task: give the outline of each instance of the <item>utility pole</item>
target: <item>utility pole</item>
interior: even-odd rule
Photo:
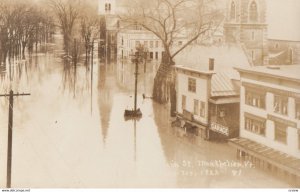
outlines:
[[[138,69],[139,57],[139,53],[138,51],[135,61],[135,90],[134,105],[134,109],[135,113],[137,109],[137,88],[138,74]]]
[[[11,90],[9,94],[4,94],[0,95],[0,97],[9,97],[9,109],[8,126],[8,140],[7,157],[7,179],[6,188],[11,188],[11,176],[12,158],[12,139],[13,131],[12,133],[13,123],[13,97],[16,96],[27,96],[31,95],[29,93],[25,93],[19,94],[20,93],[14,94],[12,90]]]
[[[147,57],[147,53],[144,49],[143,51],[144,63],[144,73],[146,73],[146,65]]]
[[[93,39],[91,46],[91,82],[93,79],[93,63],[94,49],[94,41]]]
[[[92,105],[93,91],[93,61],[94,47],[94,39],[92,40],[91,49],[91,116],[92,114]]]

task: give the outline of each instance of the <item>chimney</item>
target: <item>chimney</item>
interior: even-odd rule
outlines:
[[[209,69],[210,71],[214,71],[214,58],[209,58]]]

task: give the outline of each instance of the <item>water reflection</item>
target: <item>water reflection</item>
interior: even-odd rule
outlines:
[[[113,77],[111,73],[107,72],[107,68],[112,68],[106,65],[102,64],[100,64],[98,70],[98,96],[98,106],[101,123],[101,127],[102,139],[103,143],[105,144],[108,133],[109,124],[110,120],[113,103],[113,98],[112,87],[109,86],[112,85]]]
[[[234,175],[235,167],[228,167],[216,168],[197,164],[218,160],[222,162],[229,161],[235,161],[235,152],[225,143],[216,143],[204,141],[195,136],[171,127],[168,106],[160,105],[148,98],[143,100],[142,94],[151,95],[153,78],[156,70],[155,64],[147,64],[145,74],[142,64],[139,71],[138,94],[138,105],[143,113],[143,117],[138,121],[125,121],[123,115],[124,109],[133,107],[134,73],[134,65],[130,62],[121,62],[106,64],[95,62],[93,73],[95,78],[91,79],[91,68],[87,69],[81,62],[76,65],[64,63],[57,51],[52,53],[34,55],[19,68],[15,69],[14,80],[18,85],[20,90],[30,90],[31,96],[18,101],[15,106],[13,180],[13,187],[36,187],[49,188],[56,187],[60,188],[69,187],[73,188],[80,187],[210,187],[264,187],[289,186],[283,181],[278,180],[256,169],[248,168],[242,169],[242,176]],[[7,100],[3,99],[1,103],[0,130],[0,162],[1,170],[5,170],[5,142],[7,126]],[[1,86],[7,86],[10,82],[6,65],[6,73],[1,74]],[[0,175],[0,187],[6,176]]]
[[[73,93],[73,94],[74,99],[76,95],[76,86],[77,72],[77,68],[76,64],[74,65],[68,61],[66,60],[65,59],[63,65],[62,82],[62,90],[64,91],[68,91]]]

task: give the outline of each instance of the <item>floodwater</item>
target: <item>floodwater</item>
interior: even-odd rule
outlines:
[[[0,94],[9,92],[11,86],[15,92],[30,92],[30,96],[14,97],[13,149],[12,166],[12,188],[67,188],[138,187],[172,187],[229,188],[276,187],[291,187],[288,183],[274,177],[270,174],[255,168],[253,164],[236,160],[234,149],[224,142],[213,142],[205,141],[198,137],[187,133],[180,129],[171,127],[168,106],[158,104],[147,98],[142,98],[143,93],[147,96],[151,95],[153,77],[157,68],[156,64],[147,63],[145,74],[143,65],[140,66],[138,89],[138,104],[143,114],[142,118],[136,121],[130,120],[125,121],[123,116],[124,110],[133,108],[134,75],[134,65],[129,62],[121,62],[106,64],[94,60],[92,73],[90,68],[80,63],[76,68],[72,65],[65,65],[60,58],[60,46],[54,46],[54,50],[49,49],[49,53],[38,53],[28,60],[11,64],[11,73],[9,67],[3,68],[0,78]],[[0,97],[0,187],[5,187],[6,181],[6,165],[7,143],[8,98]]]

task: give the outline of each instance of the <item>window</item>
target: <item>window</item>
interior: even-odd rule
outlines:
[[[245,116],[245,130],[247,130],[251,132],[256,133],[256,134],[264,136],[265,134],[266,124],[264,119],[257,117],[250,115],[252,116],[246,115]]]
[[[291,65],[293,62],[293,51],[290,47],[289,52],[289,61]]]
[[[251,53],[252,61],[256,60],[255,59],[255,53],[252,49]]]
[[[159,42],[157,40],[155,43],[155,47],[158,48],[159,46]]]
[[[158,52],[155,52],[155,58],[157,61],[158,57]]]
[[[144,41],[144,47],[148,47],[148,41]]]
[[[153,59],[153,52],[150,52],[150,59]]]
[[[298,148],[300,151],[300,132],[298,128]]]
[[[245,93],[246,98],[245,99],[245,103],[248,105],[260,108],[265,108],[265,93],[261,93],[260,91],[256,90],[246,90],[246,95]]]
[[[233,20],[236,18],[236,8],[235,3],[233,0],[231,4],[230,15],[230,19]]]
[[[194,100],[194,115],[198,115],[199,113],[199,101],[195,99]]]
[[[252,31],[252,40],[255,40],[255,33],[256,32]]]
[[[186,96],[184,95],[182,95],[182,110],[186,110]]]
[[[111,9],[111,4],[107,4],[106,2],[105,7],[105,11],[110,11]]]
[[[296,101],[295,108],[295,118],[299,120],[300,120],[300,101]]]
[[[288,98],[286,97],[281,96],[277,95],[275,95],[274,98],[274,112],[284,115],[287,115],[288,113]]]
[[[200,116],[204,118],[205,118],[205,102],[202,102],[201,100],[200,107]]]
[[[122,45],[124,45],[124,40],[122,36]]]
[[[250,5],[249,16],[250,21],[255,22],[258,20],[258,14],[257,5],[255,1],[252,1]]]
[[[110,35],[111,41],[112,42],[114,42],[114,34],[112,34]]]
[[[287,126],[281,123],[275,122],[275,140],[280,142],[283,143],[287,143]]]
[[[188,78],[188,91],[193,92],[195,93],[196,91],[196,79],[192,78]]]
[[[153,41],[150,41],[150,48],[153,48]]]
[[[135,45],[137,48],[140,44],[140,42],[139,41],[135,41]]]

